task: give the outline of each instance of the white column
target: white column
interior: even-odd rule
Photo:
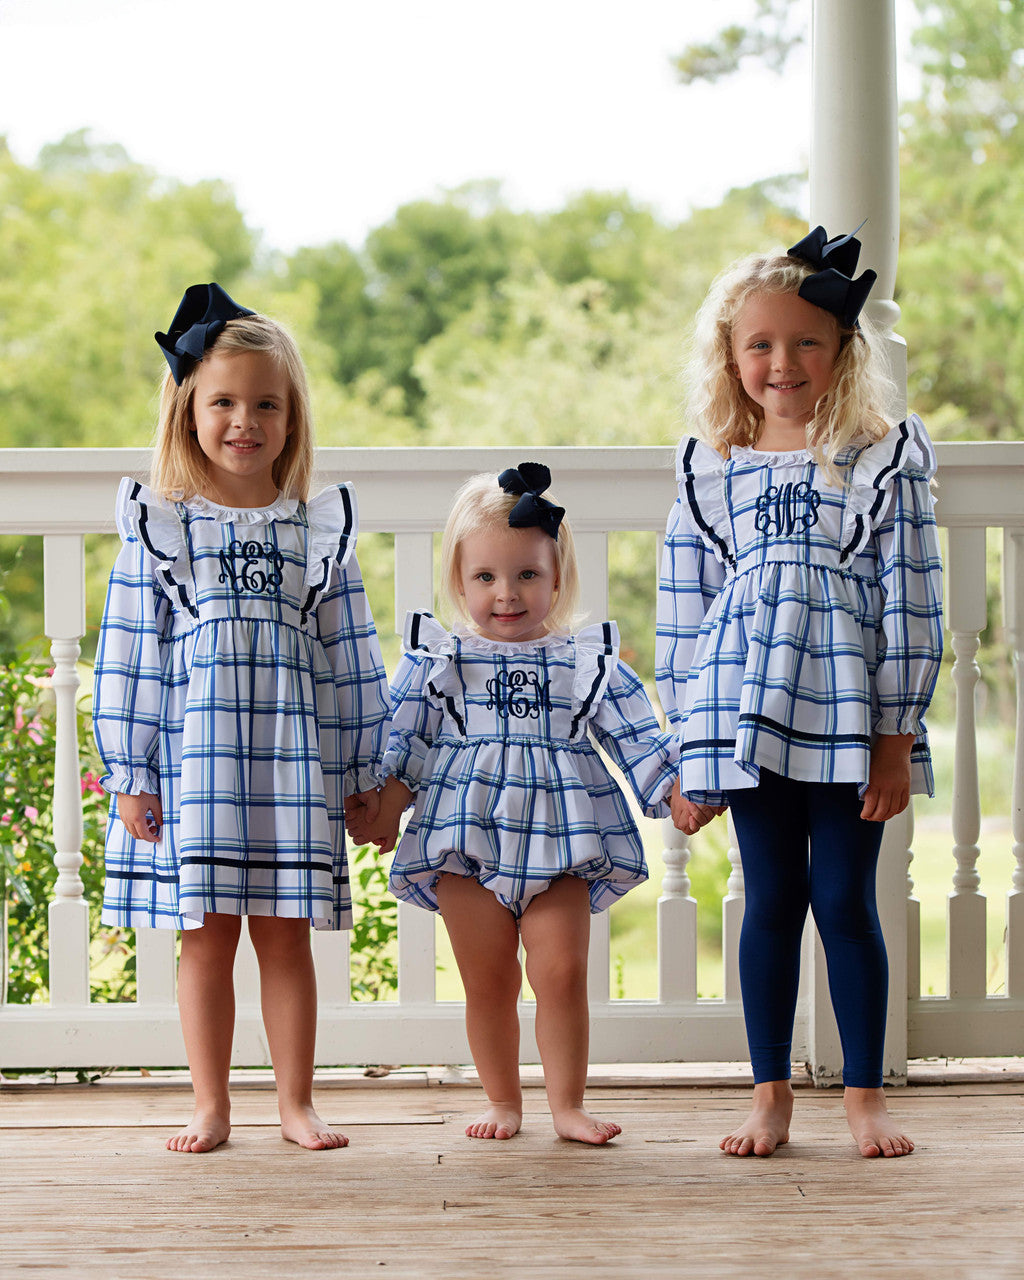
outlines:
[[[879,274],[865,313],[881,329],[900,402],[893,409],[902,416],[906,400],[906,345],[893,332],[900,310],[893,300],[898,252],[899,214],[897,89],[894,0],[814,0],[812,15],[812,79],[810,193],[811,226],[822,224],[830,235],[851,232],[867,218],[858,236],[863,246],[858,271],[871,267]],[[827,1083],[834,1076],[838,1041],[828,998],[823,953],[818,945],[810,971],[808,1050],[816,1082]],[[906,862],[890,856],[880,860],[878,890],[881,902],[906,901]],[[893,990],[906,991],[906,931],[902,928],[887,942]],[[886,1071],[902,1075],[906,1068],[886,1053]]]
[[[905,343],[893,333],[900,311],[893,298],[896,277],[899,234],[898,113],[894,0],[814,0],[812,15],[812,87],[810,185],[811,225],[823,224],[830,235],[850,232],[867,219],[858,235],[863,247],[858,270],[870,267],[879,274],[865,311],[885,335],[892,373],[900,395],[899,414],[905,411],[906,375]]]
[[[82,864],[81,846],[83,833],[80,766],[78,750],[77,695],[79,680],[76,666],[85,629],[84,540],[81,535],[47,535],[44,539],[44,625],[54,663],[52,682],[56,704],[56,746],[54,768],[53,826],[54,862],[59,874],[48,913],[51,1004],[87,1004],[89,1000],[89,915],[79,870]]]

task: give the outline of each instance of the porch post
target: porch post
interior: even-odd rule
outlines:
[[[873,268],[879,275],[865,311],[882,333],[899,399],[893,411],[902,417],[906,407],[906,344],[893,332],[900,310],[893,300],[897,264],[899,229],[898,135],[894,0],[814,0],[812,16],[812,83],[810,193],[810,225],[823,224],[829,233],[850,232],[867,219],[858,236],[863,246],[859,269]],[[878,893],[889,958],[890,984],[884,1071],[885,1079],[905,1079],[907,1048],[907,882],[909,823],[897,820],[886,833],[878,873]],[[808,1055],[816,1084],[834,1083],[841,1075],[842,1055],[829,997],[821,944],[809,949]]]

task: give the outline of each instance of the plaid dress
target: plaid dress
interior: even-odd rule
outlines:
[[[923,717],[932,695],[942,650],[941,569],[929,481],[935,470],[934,452],[921,420],[914,415],[877,443],[847,452],[842,487],[831,486],[806,450],[774,454],[734,447],[728,460],[694,438],[683,438],[677,454],[678,498],[669,516],[659,592],[656,677],[659,696],[681,743],[681,790],[697,802],[724,803],[723,791],[756,786],[760,767],[799,781],[867,783],[873,737],[880,733],[917,735],[912,751],[912,792],[933,794],[931,763]]]
[[[374,787],[387,723],[387,683],[354,552],[356,525],[355,497],[346,485],[328,489],[307,504],[283,498],[265,509],[229,510],[199,498],[171,506],[143,486],[126,478],[121,485],[116,516],[124,544],[112,572],[96,661],[94,728],[113,796],[106,845],[105,923],[126,926],[199,927],[206,912],[309,918],[318,929],[350,928],[351,908],[344,835],[343,796]],[[158,793],[164,822],[157,844],[133,840],[118,817],[117,795]]]
[[[621,770],[648,816],[662,816],[677,770],[674,736],[661,730],[639,678],[618,657],[618,632],[613,622],[585,628],[574,638],[556,634],[521,643],[492,641],[471,633],[449,634],[430,614],[414,613],[407,619],[404,654],[392,684],[392,729],[382,768],[417,793],[413,815],[397,848],[389,883],[397,897],[437,911],[435,885],[441,871],[475,877],[518,917],[533,898],[561,875],[572,874],[588,880],[592,913],[601,911],[648,876],[639,833],[622,793],[587,736],[589,730]]]

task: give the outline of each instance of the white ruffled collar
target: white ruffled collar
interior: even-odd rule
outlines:
[[[730,451],[731,460],[748,462],[760,465],[801,464],[813,461],[813,456],[810,450],[806,448],[784,451],[770,451],[758,450],[753,446],[741,445],[733,445]]]
[[[453,629],[453,633],[462,643],[486,653],[510,653],[528,651],[564,644],[569,638],[566,634],[558,633],[549,633],[534,640],[514,641],[491,640],[464,626],[459,626]]]
[[[188,500],[183,504],[191,513],[203,515],[222,523],[236,523],[254,525],[270,523],[276,520],[291,518],[295,513],[299,504],[297,499],[287,497],[279,493],[274,502],[268,506],[241,508],[224,506],[198,494]]]

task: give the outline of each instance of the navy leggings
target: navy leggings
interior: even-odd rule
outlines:
[[[755,1083],[790,1078],[791,1045],[799,979],[801,935],[809,905],[826,954],[831,999],[837,1020],[844,1057],[843,1084],[850,1087],[881,1087],[888,976],[886,951],[876,908],[875,875],[884,824],[860,820],[861,801],[855,784],[800,782],[761,769],[759,786],[727,793],[739,843],[746,893],[739,959],[744,1014]]]

